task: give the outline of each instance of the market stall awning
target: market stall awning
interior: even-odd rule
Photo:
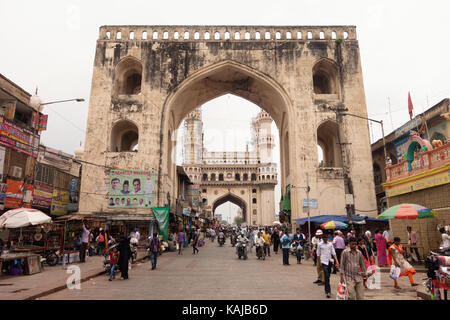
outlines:
[[[318,216],[314,216],[310,217],[311,224],[312,223],[316,223],[320,224],[334,220],[335,221],[343,222],[347,224],[349,223],[349,220],[348,220],[346,215],[320,215]],[[357,224],[369,219],[369,217],[367,216],[362,216],[352,215],[352,221]],[[303,225],[308,222],[308,218],[302,218],[300,219],[293,220],[298,224]],[[381,221],[379,219],[373,218],[377,221]]]

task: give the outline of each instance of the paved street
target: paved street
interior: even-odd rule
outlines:
[[[149,260],[135,265],[129,273],[129,280],[122,280],[118,278],[110,283],[106,275],[99,276],[82,283],[80,290],[72,290],[66,289],[39,299],[66,299],[70,300],[115,299],[176,299],[211,300],[222,299],[237,300],[241,299],[260,300],[272,299],[276,300],[297,299],[327,300],[324,293],[324,287],[313,284],[316,279],[316,270],[311,260],[305,261],[300,265],[296,264],[295,256],[290,256],[290,266],[283,266],[281,250],[277,255],[273,254],[264,261],[257,260],[254,251],[246,261],[238,260],[234,249],[228,243],[223,247],[218,247],[217,243],[211,244],[208,240],[206,247],[201,247],[198,255],[192,255],[192,247],[186,248],[181,256],[174,252],[166,253],[159,257],[157,269],[152,271]],[[382,286],[381,290],[366,290],[366,299],[417,300],[416,290],[410,287],[408,279],[402,278],[399,283],[403,289],[399,291],[393,288],[393,284],[386,273],[381,273]],[[335,294],[337,283],[339,279],[338,275],[332,275],[332,300],[336,298]],[[421,283],[422,273],[415,276],[416,282]]]

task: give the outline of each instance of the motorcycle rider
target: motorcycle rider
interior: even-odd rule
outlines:
[[[222,240],[224,245],[225,241],[225,235],[221,229],[218,235],[218,238],[219,244]]]
[[[265,243],[264,237],[263,239],[261,232],[258,232],[258,233],[255,240],[256,250],[256,254],[258,258],[266,256],[265,255],[263,248]],[[258,256],[258,251],[260,251],[260,256]]]
[[[236,253],[238,253],[238,251],[239,247],[243,245],[243,244],[247,244],[249,241],[250,240],[246,237],[245,236],[243,232],[241,232],[237,239]]]

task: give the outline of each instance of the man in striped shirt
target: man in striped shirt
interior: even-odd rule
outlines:
[[[348,288],[349,300],[364,300],[364,290],[363,279],[367,277],[366,271],[366,267],[362,253],[357,249],[357,242],[356,238],[352,237],[349,240],[349,248],[345,249],[342,253],[341,258],[340,279],[341,283],[346,283]]]

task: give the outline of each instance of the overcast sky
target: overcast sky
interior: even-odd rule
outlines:
[[[363,1],[359,0],[321,1],[314,0],[240,1],[231,0],[223,1],[150,1],[146,0],[136,1],[65,1],[45,1],[1,0],[0,5],[0,72],[27,91],[33,93],[37,84],[43,102],[80,97],[87,99],[82,103],[68,103],[49,106],[43,110],[49,115],[47,131],[43,133],[42,141],[49,146],[71,153],[81,141],[84,143],[94,56],[99,27],[103,25],[315,25],[356,25],[360,49],[368,114],[375,119],[384,120],[386,134],[410,119],[407,110],[407,95],[410,90],[416,114],[422,112],[450,95],[450,65],[449,60],[450,50],[448,18],[450,7],[449,1]],[[374,124],[372,142],[382,136],[378,124]],[[388,97],[390,98],[392,121],[388,113]]]

